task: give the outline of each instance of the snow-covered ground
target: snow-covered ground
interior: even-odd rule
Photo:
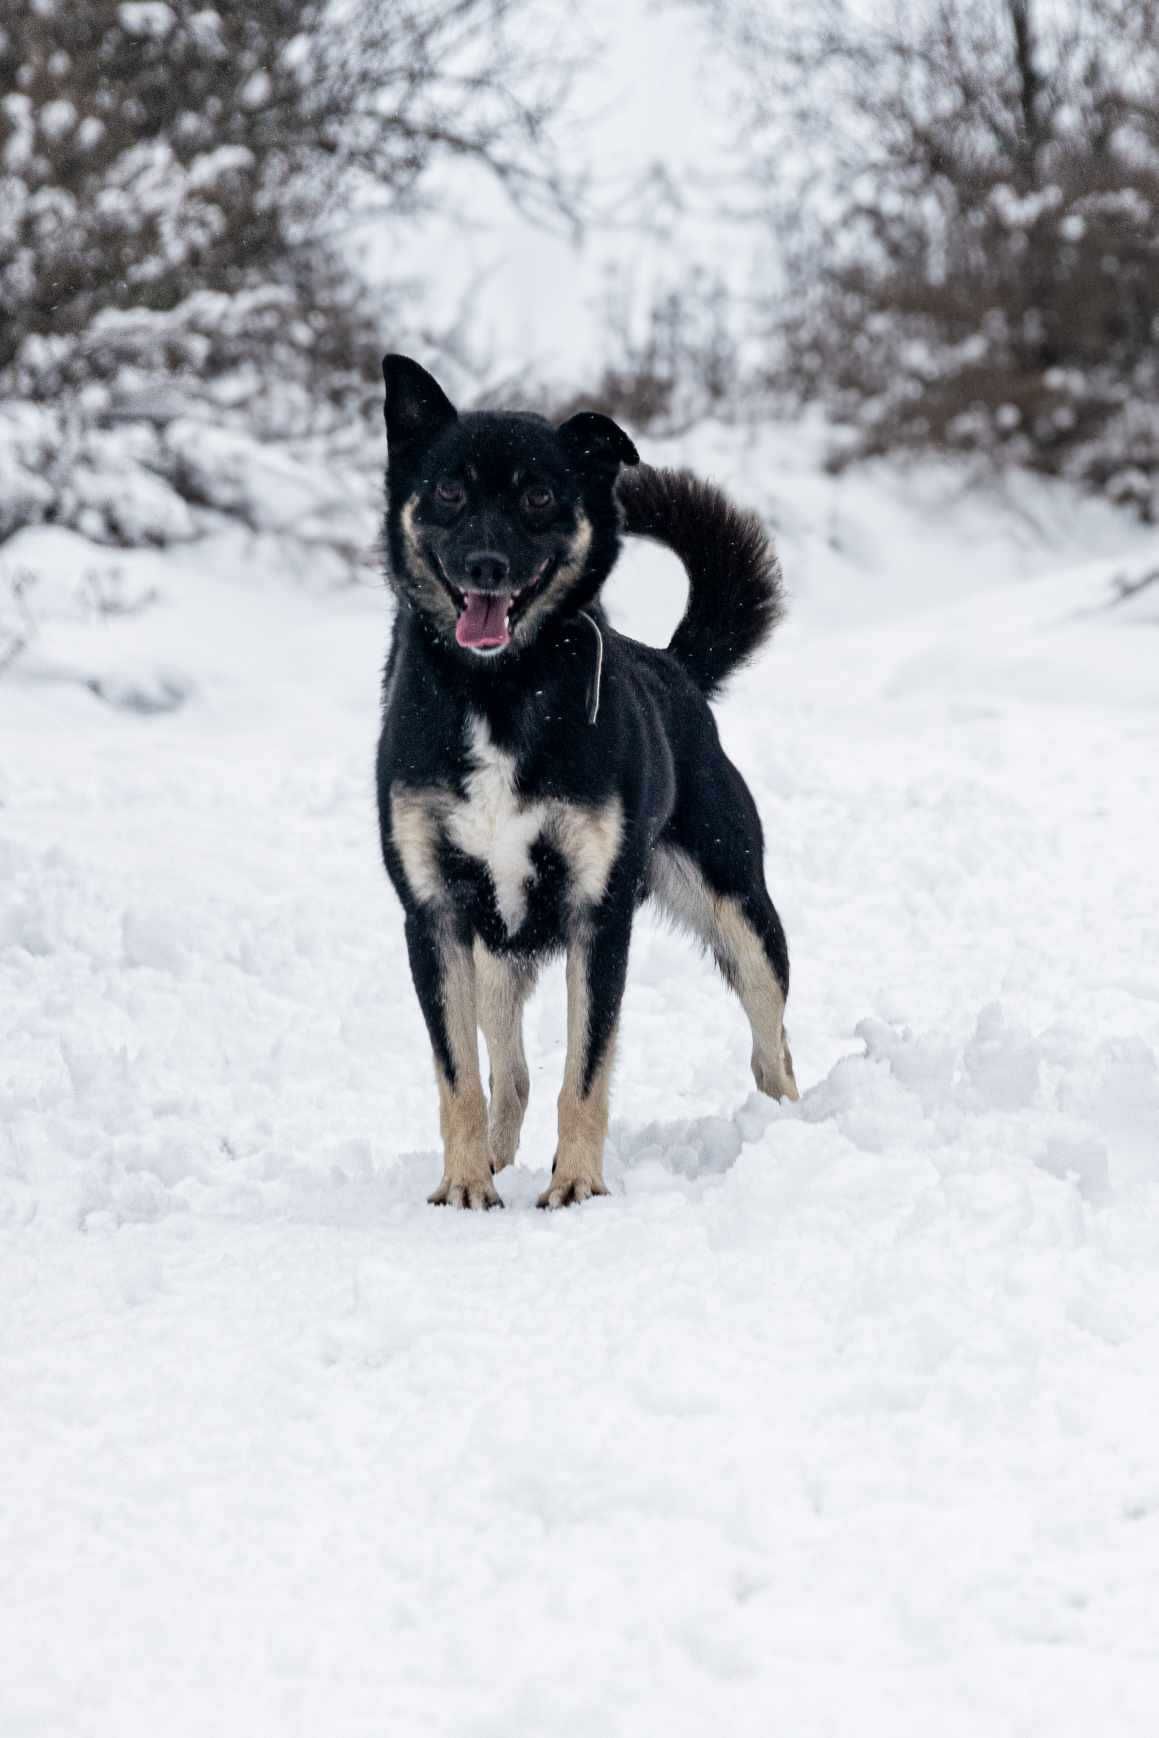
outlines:
[[[795,607],[776,645],[722,706],[722,731],[758,794],[795,971],[789,1019],[802,1103],[780,1109],[752,1094],[743,1016],[684,941],[643,920],[635,945],[614,1099],[608,1199],[550,1217],[532,1209],[548,1168],[562,1049],[562,979],[549,971],[529,1013],[533,1106],[502,1214],[458,1215],[423,1204],[438,1174],[433,1080],[375,834],[370,775],[386,608],[373,580],[341,592],[288,581],[268,539],[103,557],[57,529],[24,533],[1,551],[65,600],[0,684],[0,1725],[3,1738],[701,1737],[788,1738],[1150,1738],[1159,1724],[1159,924],[1159,585],[1110,610],[1111,581],[1159,563],[1157,539],[1045,485],[997,498],[932,470],[826,479],[807,441],[716,435],[693,453],[777,522]],[[658,639],[681,605],[674,565],[635,551],[612,588],[618,620]]]

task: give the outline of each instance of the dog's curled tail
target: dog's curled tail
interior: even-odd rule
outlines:
[[[783,614],[783,591],[780,564],[758,515],[733,504],[720,489],[687,471],[639,465],[622,471],[616,486],[626,532],[660,542],[673,550],[687,570],[690,589],[687,607],[668,647],[708,698],[716,695],[726,678],[753,655],[774,629]]]

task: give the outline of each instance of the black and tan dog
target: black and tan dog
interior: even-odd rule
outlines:
[[[492,1174],[513,1162],[530,1088],[521,1030],[522,1008],[544,956],[566,950],[567,1048],[552,1179],[539,1204],[552,1208],[606,1193],[602,1170],[612,1056],[635,909],[649,895],[708,947],[750,1018],[756,1085],[771,1096],[798,1097],[782,1020],[789,976],[785,935],[764,883],[762,827],[747,786],[723,752],[706,698],[769,634],[780,613],[780,570],[758,521],[688,474],[639,466],[633,443],[608,417],[583,412],[556,428],[534,415],[457,412],[433,378],[410,359],[393,355],[384,362],[389,459],[385,546],[397,611],[386,673],[377,783],[385,866],[403,905],[411,969],[435,1056],[445,1168],[432,1202],[476,1209],[500,1205]],[[647,647],[615,632],[597,602],[625,531],[665,542],[683,561],[691,583],[688,607],[666,651]],[[477,1027],[483,1031],[490,1060],[490,1115],[480,1078]]]

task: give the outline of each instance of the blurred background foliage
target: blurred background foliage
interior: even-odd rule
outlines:
[[[378,461],[379,355],[406,344],[447,369],[468,397],[496,395],[555,411],[597,404],[642,433],[676,434],[705,419],[783,417],[817,405],[830,423],[835,466],[901,450],[945,452],[1067,475],[1154,520],[1159,508],[1159,0],[819,0],[807,9],[725,0],[669,5],[703,49],[704,100],[736,123],[727,170],[672,188],[642,142],[638,185],[612,214],[592,164],[601,119],[574,100],[578,81],[599,82],[601,45],[547,27],[533,0],[259,0],[245,7],[167,0],[30,0],[0,25],[0,540],[32,523],[62,523],[106,544],[163,543],[199,535],[222,515],[261,524],[273,492],[299,500],[309,537],[354,548],[357,520],[337,508],[345,472],[368,473]],[[598,315],[602,354],[581,370],[564,342],[552,367],[491,354],[466,280],[454,319],[425,319],[432,264],[413,243],[432,209],[470,226],[496,189],[524,223],[581,237],[631,235],[649,259],[646,294],[635,296],[628,266],[611,273]],[[708,211],[715,239],[707,260],[682,246],[683,213]]]

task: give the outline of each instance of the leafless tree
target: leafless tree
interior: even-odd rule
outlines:
[[[820,399],[850,432],[853,454],[909,447],[977,451],[1083,477],[1154,516],[1159,505],[1159,0],[819,0],[793,11],[736,0],[706,0],[742,66],[759,179],[770,191],[756,202],[773,232],[781,276],[769,294],[772,384],[798,398]]]

